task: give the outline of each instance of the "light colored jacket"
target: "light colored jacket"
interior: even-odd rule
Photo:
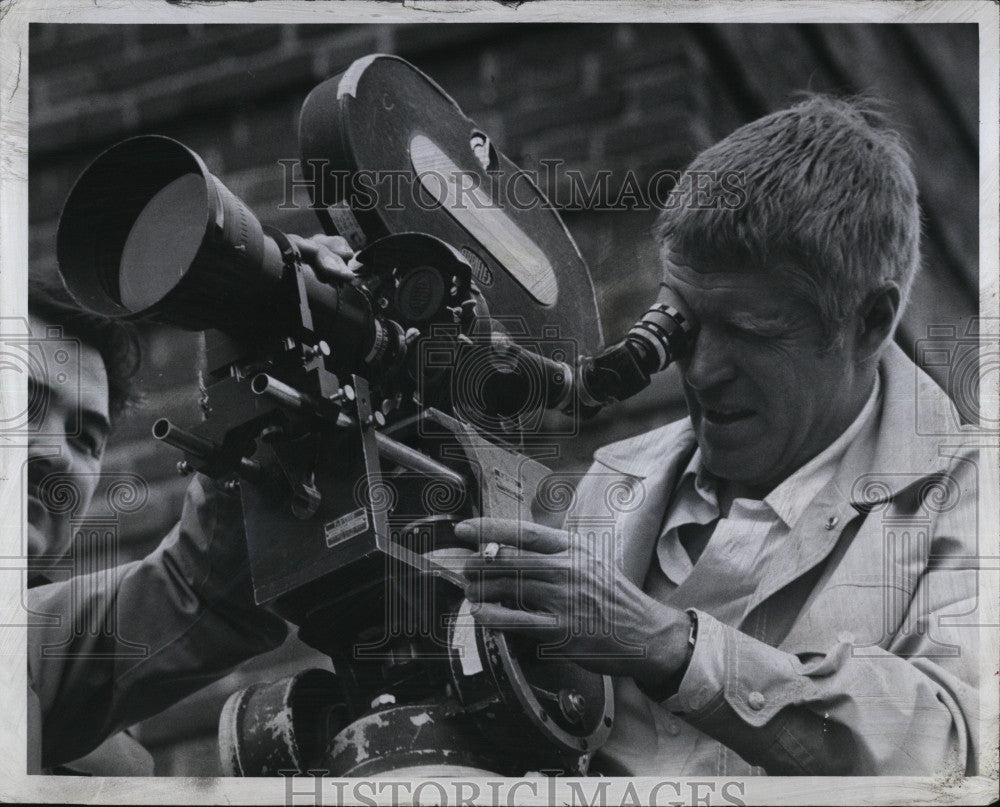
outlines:
[[[732,628],[713,618],[708,598],[669,604],[699,611],[698,640],[680,691],[660,705],[647,701],[650,727],[629,737],[616,730],[602,752],[608,772],[654,775],[685,773],[723,774],[737,769],[685,770],[684,759],[659,757],[649,748],[671,748],[659,726],[683,720],[693,738],[714,740],[721,753],[704,757],[722,760],[727,752],[771,774],[895,774],[974,773],[980,744],[977,652],[982,622],[977,570],[979,557],[996,553],[983,545],[976,514],[979,495],[995,496],[995,460],[980,463],[979,446],[961,435],[948,397],[893,344],[881,359],[882,398],[874,441],[854,441],[832,480],[816,495],[794,527],[789,544],[798,550],[782,554],[766,571],[742,623]],[[641,587],[649,570],[671,493],[696,446],[689,419],[597,450],[593,466],[581,483],[566,525],[582,530],[596,529],[613,539],[617,571]],[[923,407],[920,423],[937,422],[954,436],[918,434],[915,407]],[[636,697],[633,681],[616,680],[616,692]],[[655,769],[634,769],[653,760]]]

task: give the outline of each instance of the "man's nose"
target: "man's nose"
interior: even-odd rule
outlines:
[[[684,379],[687,385],[696,390],[706,390],[735,379],[736,374],[735,365],[728,351],[726,343],[713,329],[703,327],[698,333],[684,371]]]

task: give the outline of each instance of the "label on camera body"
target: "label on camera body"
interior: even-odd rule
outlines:
[[[361,226],[347,202],[338,202],[327,207],[326,211],[330,217],[338,233],[347,240],[353,250],[359,250],[365,246],[367,239]]]
[[[324,529],[327,547],[330,548],[357,535],[364,533],[368,530],[368,518],[365,508],[360,508],[325,524]]]
[[[454,629],[451,639],[451,648],[458,656],[463,676],[471,676],[483,672],[484,668],[478,647],[476,625],[472,612],[472,606],[470,600],[464,599],[461,604],[459,611],[455,618]]]

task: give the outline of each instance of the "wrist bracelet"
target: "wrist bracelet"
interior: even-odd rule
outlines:
[[[694,652],[697,636],[698,625],[696,612],[692,610],[686,611],[690,621],[690,628],[688,636],[685,657],[681,665],[666,678],[654,685],[648,686],[635,679],[636,685],[643,694],[650,699],[658,703],[675,694],[679,689]]]

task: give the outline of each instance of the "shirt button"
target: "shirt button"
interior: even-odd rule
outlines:
[[[689,704],[691,710],[699,710],[705,706],[708,700],[707,695],[703,688],[690,695]]]
[[[765,699],[762,693],[756,691],[749,693],[748,700],[749,707],[755,711],[761,710],[765,704]]]

